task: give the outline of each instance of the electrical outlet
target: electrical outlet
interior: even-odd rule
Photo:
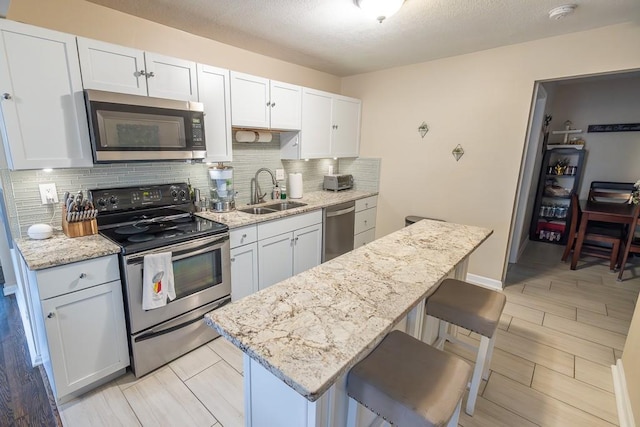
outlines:
[[[285,179],[284,170],[285,169],[280,168],[279,169],[275,169],[275,172],[276,180],[280,181]]]
[[[40,193],[41,199],[42,204],[47,204],[58,203],[59,200],[57,195],[57,191],[55,183],[46,183],[44,184],[39,184]]]

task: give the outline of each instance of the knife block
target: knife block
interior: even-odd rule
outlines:
[[[66,218],[67,214],[67,209],[63,207],[62,220],[62,225],[63,231],[65,235],[72,238],[86,236],[90,235],[94,235],[98,233],[98,228],[96,219],[94,218],[88,220],[76,222],[68,222]]]

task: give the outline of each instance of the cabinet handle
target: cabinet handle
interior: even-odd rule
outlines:
[[[364,224],[367,224],[367,220],[364,220]]]
[[[138,73],[139,76],[146,76],[146,74],[145,70],[140,70]]]
[[[86,273],[81,273],[79,276],[80,279],[83,279],[87,277]]]
[[[235,262],[235,257],[233,257],[231,258],[230,259],[231,262]]]
[[[271,107],[275,107],[276,103],[275,105],[275,102],[272,102],[271,105]]]
[[[151,78],[155,76],[154,72],[148,72],[150,73],[146,73],[146,77],[149,78]]]
[[[12,96],[8,93],[3,93],[2,95],[2,99],[7,100],[13,99],[12,98]]]
[[[271,102],[267,102],[266,106],[269,107],[271,106]]]
[[[48,313],[47,318],[51,319],[51,318],[55,317],[55,314],[53,312],[49,312],[51,313]]]
[[[242,237],[243,239],[247,237],[247,234],[243,234]]]

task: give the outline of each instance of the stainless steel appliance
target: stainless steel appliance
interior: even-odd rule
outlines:
[[[324,209],[323,245],[323,253],[322,262],[328,261],[354,249],[355,202],[353,201],[328,207]]]
[[[219,335],[202,321],[204,314],[230,302],[230,263],[228,226],[195,216],[193,203],[189,200],[188,185],[182,183],[139,187],[90,190],[89,194],[100,211],[98,218],[99,233],[121,246],[120,264],[130,348],[132,371],[139,377],[215,338]],[[142,310],[142,291],[143,263],[145,255],[171,251],[173,267],[176,298],[163,307],[150,310]]]
[[[128,162],[136,161],[204,159],[206,155],[204,128],[203,104],[195,102],[172,100],[91,90],[85,90],[85,94],[94,159],[94,163]]]
[[[352,174],[334,174],[330,175],[324,175],[323,189],[333,191],[338,191],[352,188],[354,180]]]

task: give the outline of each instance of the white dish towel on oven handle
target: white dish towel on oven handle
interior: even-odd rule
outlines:
[[[166,252],[162,253],[152,254],[144,256],[143,264],[142,307],[145,311],[165,306],[167,303],[167,299],[172,300],[176,298],[175,291],[172,257],[172,252]]]

